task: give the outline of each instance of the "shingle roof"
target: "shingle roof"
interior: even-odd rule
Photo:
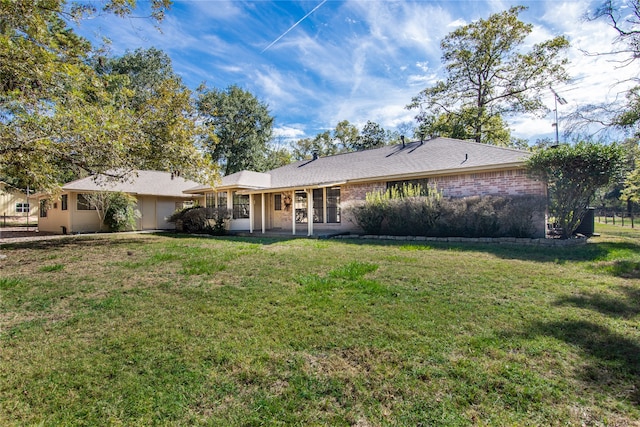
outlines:
[[[223,178],[221,186],[228,187],[236,186],[246,188],[267,188],[271,187],[271,175],[268,173],[262,173],[245,170],[226,176]]]
[[[329,185],[336,183],[382,179],[402,179],[402,177],[424,177],[472,171],[493,170],[508,167],[521,167],[531,153],[525,151],[454,139],[441,137],[421,142],[417,141],[375,149],[353,152],[318,158],[314,160],[303,160],[263,173],[243,171],[223,177],[221,184],[215,188],[272,189]],[[189,190],[189,192],[206,191],[212,188],[208,185],[200,185]]]
[[[270,171],[272,188],[293,187],[328,184],[335,182],[367,180],[378,178],[390,178],[406,176],[431,175],[439,175],[467,170],[488,170],[509,167],[522,166],[530,153],[523,151],[484,144],[447,138],[436,138],[422,142],[418,141],[407,143],[404,147],[400,144],[369,150],[347,153],[310,160],[299,161]]]
[[[66,184],[61,188],[66,191],[119,191],[132,194],[174,197],[189,197],[182,192],[200,185],[196,182],[180,177],[171,177],[171,173],[158,171],[147,171],[139,170],[129,175],[127,179],[123,180],[114,180],[101,175],[84,178]]]

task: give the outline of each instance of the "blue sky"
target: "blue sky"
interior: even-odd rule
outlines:
[[[416,112],[404,108],[421,90],[443,77],[439,42],[447,34],[459,26],[519,4],[529,8],[521,14],[521,19],[534,25],[534,31],[526,43],[533,44],[564,33],[573,45],[567,55],[571,63],[568,69],[575,81],[554,89],[569,102],[559,108],[559,114],[581,105],[615,99],[624,87],[615,83],[636,75],[632,67],[621,68],[611,57],[587,56],[584,52],[609,52],[616,33],[603,22],[589,22],[583,19],[586,12],[597,3],[583,0],[567,1],[347,1],[325,0],[303,1],[270,1],[174,0],[174,4],[157,31],[150,19],[122,19],[107,15],[82,21],[78,31],[96,44],[104,37],[111,39],[110,51],[115,56],[137,48],[157,47],[171,56],[175,70],[192,90],[204,83],[211,88],[224,88],[235,83],[267,104],[275,120],[275,134],[282,143],[316,134],[332,128],[341,120],[347,120],[360,128],[370,119],[386,129],[395,130],[404,123],[412,122]],[[518,115],[507,119],[514,136],[531,140],[543,137],[554,137],[554,113],[541,117]],[[144,15],[146,0],[138,0],[140,6],[135,15]],[[553,94],[549,92],[546,102],[551,111],[554,107]]]

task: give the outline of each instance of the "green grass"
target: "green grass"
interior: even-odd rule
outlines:
[[[99,235],[2,246],[0,251],[8,257],[0,262],[0,425],[398,425],[635,425],[640,423],[640,231],[597,225],[598,236],[582,247],[562,248],[507,245],[457,244],[289,239],[198,238],[164,235]]]

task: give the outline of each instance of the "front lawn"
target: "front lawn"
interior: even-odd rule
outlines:
[[[580,247],[558,248],[499,245],[291,239],[202,238],[166,235],[99,235],[1,246],[0,275],[0,425],[369,425],[637,425],[640,421],[640,231],[597,225],[601,236]]]

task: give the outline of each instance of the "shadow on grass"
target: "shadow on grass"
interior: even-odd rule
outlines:
[[[544,263],[562,264],[568,262],[585,262],[604,261],[612,258],[616,261],[609,261],[599,268],[615,276],[629,278],[640,278],[640,262],[620,258],[619,254],[640,252],[640,242],[594,242],[579,246],[558,247],[550,246],[527,246],[514,243],[471,243],[360,239],[332,240],[337,243],[357,246],[368,245],[404,247],[409,246],[423,247],[460,252],[484,252],[505,259],[513,259]],[[76,236],[50,240],[17,242],[3,245],[2,249],[20,248],[47,249],[72,245],[126,245],[141,242],[133,235],[129,237],[109,238],[110,234],[98,235]],[[171,239],[198,240],[213,240],[270,245],[293,240],[309,239],[305,236],[289,236],[280,234],[269,236],[240,236],[230,235],[218,236],[196,235],[183,233],[163,232],[155,235]]]
[[[640,345],[636,341],[616,333],[603,326],[587,321],[560,321],[545,323],[534,323],[526,333],[530,336],[541,335],[555,338],[573,346],[578,347],[585,357],[583,367],[579,373],[578,379],[601,392],[610,396],[615,399],[623,399],[636,406],[640,406]]]
[[[525,339],[532,339],[537,336],[552,337],[578,349],[582,356],[579,361],[576,379],[586,384],[588,388],[609,396],[615,400],[623,400],[636,407],[640,406],[640,342],[632,336],[619,334],[605,325],[586,320],[564,320],[547,322],[534,322],[522,334]],[[621,285],[618,289],[620,293],[609,296],[594,293],[585,295],[560,297],[556,302],[555,306],[571,306],[597,312],[614,319],[632,319],[640,314],[640,290]]]
[[[640,242],[593,242],[580,246],[555,247],[551,246],[527,246],[514,243],[471,243],[416,241],[361,239],[330,239],[335,242],[357,246],[367,245],[388,246],[428,246],[436,249],[451,250],[461,252],[484,252],[505,259],[513,259],[536,262],[561,264],[566,262],[583,261],[601,261],[609,258],[610,254],[640,252]],[[216,239],[220,240],[268,245],[299,239],[307,239],[307,236],[294,236],[282,234],[267,236],[237,236],[233,235],[215,236],[205,236],[182,233],[163,233],[162,236],[174,239]],[[626,268],[608,268],[610,274],[621,277],[639,277],[628,275],[629,268],[627,264],[634,262],[623,260],[614,261],[615,266],[621,265]]]
[[[387,240],[346,239],[338,241],[348,244],[359,245],[402,246],[428,246],[432,248],[462,252],[484,252],[505,259],[513,259],[546,263],[550,262],[561,263],[575,261],[592,261],[605,260],[611,254],[627,252],[640,252],[640,243],[624,242],[596,242],[578,246],[527,246],[515,243],[472,243],[417,241]]]
[[[251,236],[223,235],[220,236],[216,235],[206,235],[182,233],[167,232],[169,233],[162,233],[162,237],[168,237],[174,239],[212,239],[225,241],[260,244],[265,245],[269,245],[277,243],[305,238],[308,236],[288,236],[284,235],[270,236],[262,237],[264,236]]]
[[[0,250],[22,249],[45,250],[50,250],[58,248],[86,247],[109,246],[129,246],[142,243],[135,236],[115,239],[107,237],[96,237],[100,235],[91,235],[89,236],[70,236],[47,240],[35,240],[3,244]]]
[[[560,298],[556,304],[559,305],[568,305],[581,308],[594,310],[611,317],[629,319],[634,317],[640,314],[640,289],[634,289],[630,287],[622,286],[618,288],[624,296],[623,299],[615,295],[604,295],[595,293],[586,295],[570,296]]]

